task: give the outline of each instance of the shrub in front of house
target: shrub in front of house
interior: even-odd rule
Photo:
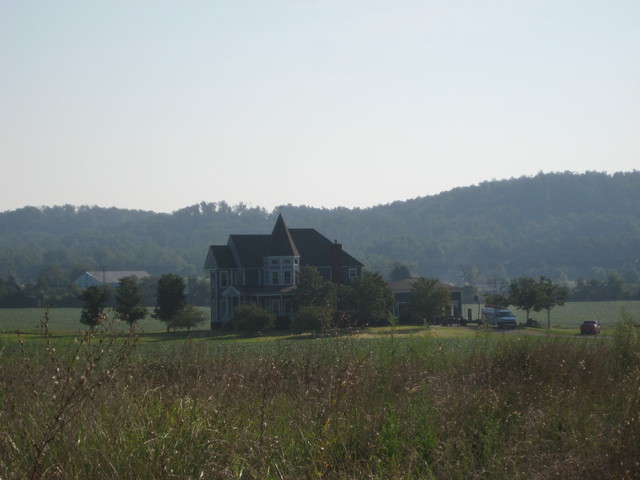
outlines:
[[[270,330],[274,328],[276,318],[275,315],[256,304],[244,304],[236,307],[233,312],[232,319],[236,330],[247,332],[250,336],[257,332],[262,332]]]

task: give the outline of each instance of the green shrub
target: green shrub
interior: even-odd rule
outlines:
[[[267,331],[273,329],[275,322],[275,315],[256,304],[252,303],[238,306],[233,310],[232,320],[236,329],[241,331],[245,331],[252,335],[256,332],[261,331]]]
[[[291,327],[294,333],[312,332],[314,333],[327,331],[332,325],[332,314],[329,308],[312,305],[306,305],[300,307],[293,317],[291,323]]]

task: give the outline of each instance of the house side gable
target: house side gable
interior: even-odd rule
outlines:
[[[236,268],[236,264],[233,257],[231,250],[227,245],[211,245],[205,263],[204,270],[221,269],[227,269]]]
[[[289,229],[292,237],[299,250],[301,259],[301,264],[316,267],[325,267],[332,266],[334,262],[333,253],[336,244],[313,228],[301,228],[299,229]],[[341,249],[342,259],[341,259],[343,267],[363,267],[364,265],[345,251]]]
[[[241,268],[261,268],[263,259],[267,254],[271,236],[269,235],[235,235],[230,235],[228,245],[232,252],[237,266]]]

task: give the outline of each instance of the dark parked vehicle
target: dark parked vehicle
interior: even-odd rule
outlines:
[[[601,329],[599,322],[593,320],[589,320],[583,322],[580,328],[580,331],[582,335],[591,334],[596,334],[600,333],[600,329]]]

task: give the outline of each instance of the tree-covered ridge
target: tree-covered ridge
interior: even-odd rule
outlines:
[[[30,207],[0,213],[0,279],[14,275],[23,280],[34,279],[46,265],[59,264],[69,271],[108,269],[146,270],[155,275],[168,272],[190,275],[201,273],[208,245],[225,243],[230,233],[266,233],[272,228],[277,214],[282,212],[291,227],[312,227],[330,238],[339,240],[349,252],[372,269],[386,274],[397,263],[410,265],[412,273],[457,282],[481,282],[485,278],[545,275],[553,279],[602,278],[613,270],[632,282],[638,279],[640,248],[640,171],[610,175],[596,172],[539,174],[533,177],[484,182],[478,185],[458,188],[440,194],[361,209],[336,208],[330,209],[285,205],[271,211],[242,204],[231,206],[223,202],[195,204],[169,214],[88,206]]]

